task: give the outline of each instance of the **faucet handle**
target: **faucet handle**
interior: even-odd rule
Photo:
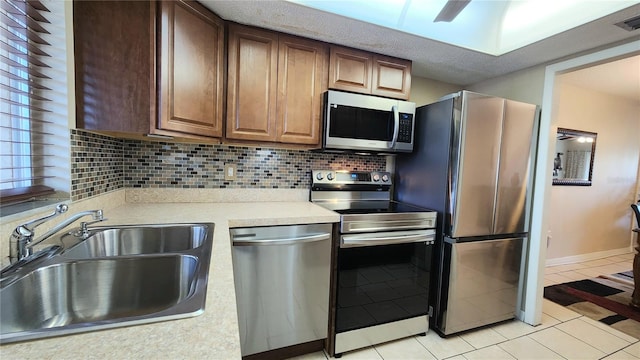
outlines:
[[[100,222],[107,220],[109,220],[107,218],[103,218],[102,216],[102,212],[100,210],[100,216],[97,220],[85,222],[81,222],[80,227],[80,229],[73,235],[84,238],[85,239],[88,237],[89,233],[88,226]]]
[[[103,210],[101,209],[97,210],[94,210],[93,219],[96,221],[90,222],[87,224],[108,220],[103,218]]]
[[[103,222],[101,221],[109,220],[106,218],[100,218],[100,219],[92,221],[85,222],[81,222],[81,229],[86,230],[88,226],[88,225],[92,225],[96,223]]]

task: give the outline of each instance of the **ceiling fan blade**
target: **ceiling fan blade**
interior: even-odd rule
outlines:
[[[448,0],[443,8],[434,20],[434,22],[450,22],[468,5],[471,0]]]

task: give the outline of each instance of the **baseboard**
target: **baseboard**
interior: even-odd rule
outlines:
[[[559,258],[549,259],[546,260],[546,266],[553,266],[560,265],[569,264],[586,261],[594,260],[606,257],[626,254],[634,252],[631,247],[623,248],[591,253],[577,255]]]

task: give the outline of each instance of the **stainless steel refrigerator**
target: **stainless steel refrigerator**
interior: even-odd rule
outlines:
[[[397,200],[438,211],[437,236],[434,264],[430,304],[432,308],[431,327],[444,336],[513,318],[516,314],[522,254],[526,245],[527,233],[526,214],[527,188],[531,171],[530,163],[534,124],[538,120],[538,106],[462,90],[433,103],[416,109],[414,152],[397,156],[395,194]]]

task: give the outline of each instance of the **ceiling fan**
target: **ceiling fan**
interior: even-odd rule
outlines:
[[[436,22],[450,22],[455,19],[456,16],[468,5],[471,0],[448,0],[443,8],[433,21]]]

